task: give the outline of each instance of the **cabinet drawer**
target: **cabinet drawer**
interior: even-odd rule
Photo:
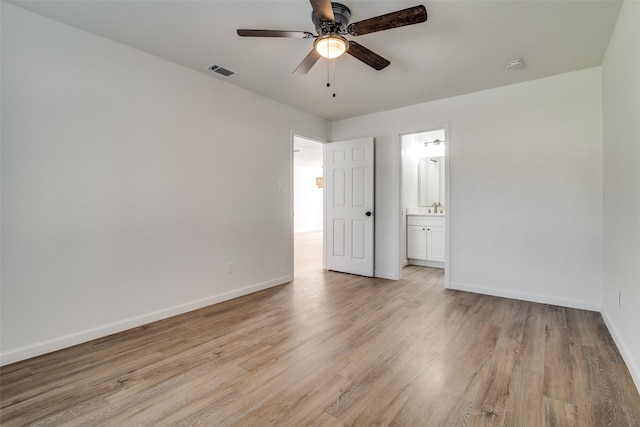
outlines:
[[[424,226],[438,226],[445,227],[445,216],[440,217],[430,216],[419,216],[409,215],[407,218],[407,225]]]

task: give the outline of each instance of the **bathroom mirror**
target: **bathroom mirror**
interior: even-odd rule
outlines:
[[[434,203],[440,203],[443,207],[445,203],[445,156],[439,157],[428,157],[420,159],[418,166],[418,176],[419,180],[418,189],[418,201],[420,206],[427,207],[433,206]]]

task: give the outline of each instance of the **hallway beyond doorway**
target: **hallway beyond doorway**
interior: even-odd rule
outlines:
[[[315,272],[322,271],[323,267],[323,259],[322,255],[323,247],[323,230],[308,232],[294,233],[294,276],[296,277],[307,274],[311,272]]]

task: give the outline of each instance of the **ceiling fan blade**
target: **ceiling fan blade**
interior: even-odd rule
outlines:
[[[390,61],[384,58],[361,45],[353,41],[349,41],[349,47],[347,53],[368,65],[377,70],[381,70],[389,65],[390,65]]]
[[[322,21],[328,21],[332,22],[335,21],[335,18],[330,0],[310,0],[313,9],[313,13]]]
[[[422,5],[417,6],[394,12],[354,23],[348,26],[348,33],[355,36],[362,35],[385,30],[425,22],[427,19],[427,13],[426,8]]]
[[[276,37],[299,38],[313,38],[314,36],[312,33],[303,31],[290,31],[268,30],[239,29],[237,31],[237,35],[244,37]]]
[[[320,54],[313,48],[309,53],[294,71],[293,74],[305,74],[313,67],[320,57]]]

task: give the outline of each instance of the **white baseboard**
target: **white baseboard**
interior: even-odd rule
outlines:
[[[605,323],[625,362],[630,372],[639,393],[640,393],[640,368],[637,364],[637,360],[634,359],[628,349],[625,343],[614,324],[607,315],[605,310],[601,310],[601,314]]]
[[[16,349],[0,354],[0,367],[5,365],[41,355],[123,331],[157,321],[215,304],[293,281],[291,276],[284,276],[279,278],[248,286],[198,300],[149,313],[102,326],[81,331],[71,334]]]
[[[392,280],[399,280],[399,278],[394,273],[378,271],[374,271],[374,277],[379,278],[387,279]]]
[[[481,286],[451,282],[448,289],[466,291],[481,294],[496,296],[526,301],[567,307],[600,312],[601,306],[597,304],[585,301],[545,296],[546,295],[533,294],[509,291]]]
[[[413,259],[409,261],[408,262],[409,265],[414,265],[427,267],[444,269],[445,267],[445,263],[443,262],[430,261],[422,260],[415,260]]]

